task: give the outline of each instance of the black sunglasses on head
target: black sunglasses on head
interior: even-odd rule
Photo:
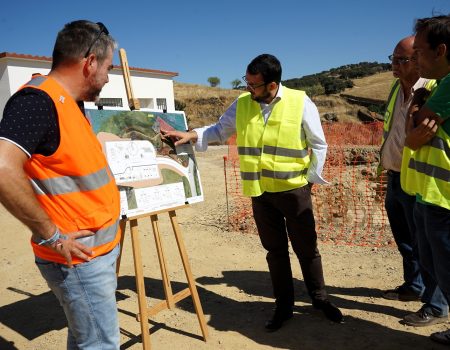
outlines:
[[[97,36],[93,41],[87,50],[85,55],[84,58],[87,58],[94,44],[95,44],[102,34],[103,32],[105,35],[109,35],[109,31],[108,30],[104,24],[100,22],[95,23],[99,26],[100,30]]]

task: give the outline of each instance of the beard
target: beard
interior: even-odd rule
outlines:
[[[89,82],[89,86],[87,87],[83,97],[82,101],[91,102],[98,102],[100,93],[102,89],[104,84],[102,84],[94,77],[92,77]]]
[[[268,103],[266,102],[269,98],[270,100],[271,95],[267,88],[265,89],[262,95],[258,96],[251,94],[251,98],[255,101],[259,103]]]
[[[100,93],[102,89],[100,88],[96,88],[92,87],[86,92],[85,97],[86,98],[82,100],[84,101],[93,102],[98,102]]]

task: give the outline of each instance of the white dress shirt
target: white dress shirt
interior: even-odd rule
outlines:
[[[307,182],[323,184],[328,183],[321,175],[326,157],[327,145],[321,124],[319,114],[317,108],[308,96],[305,96],[304,104],[303,117],[301,128],[301,134],[305,137],[308,147],[311,151],[310,158],[310,165],[308,169],[307,176]],[[209,143],[218,142],[223,144],[230,137],[236,133],[236,114],[237,98],[219,119],[217,123],[205,127],[194,129],[198,136],[198,139],[195,147],[197,151],[206,151]],[[274,107],[282,98],[284,87],[279,83],[279,89],[274,99],[268,104],[264,103],[260,103],[262,114],[266,123]]]

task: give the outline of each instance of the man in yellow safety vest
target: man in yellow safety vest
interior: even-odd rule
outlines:
[[[197,150],[206,150],[208,143],[223,142],[237,132],[237,142],[244,195],[251,197],[254,217],[262,244],[267,251],[267,258],[276,304],[275,312],[265,325],[267,331],[276,331],[293,315],[294,295],[293,281],[288,248],[289,240],[300,262],[306,287],[315,308],[322,310],[327,318],[339,324],[343,318],[339,309],[329,301],[325,288],[321,258],[317,245],[317,237],[311,199],[311,188],[313,183],[327,183],[321,176],[326,154],[327,146],[316,107],[303,91],[289,89],[281,85],[281,65],[277,58],[268,54],[261,54],[251,61],[243,78],[247,85],[247,92],[240,95],[225,112],[216,124],[188,132],[168,132],[167,137],[177,138],[176,145],[191,141],[196,141]]]
[[[406,192],[416,196],[414,215],[418,240],[419,253],[423,278],[439,286],[448,302],[450,302],[450,117],[450,15],[418,19],[415,28],[416,33],[414,47],[420,76],[437,80],[437,87],[419,110],[413,110],[409,118],[403,159],[401,185]],[[450,346],[450,330],[433,333],[430,339]],[[423,308],[413,314],[405,316],[405,319],[423,319],[437,317]]]

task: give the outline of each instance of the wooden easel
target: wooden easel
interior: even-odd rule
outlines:
[[[119,272],[124,241],[126,222],[130,222],[130,228],[137,292],[138,296],[139,314],[137,314],[137,319],[140,323],[142,336],[143,349],[147,350],[151,348],[148,324],[148,319],[159,312],[166,309],[173,309],[176,303],[191,295],[203,337],[206,342],[208,335],[208,331],[199,297],[190,266],[180,229],[176,218],[176,214],[175,210],[187,207],[187,205],[183,205],[178,207],[158,211],[124,219],[120,223],[122,231],[121,244],[121,251],[117,263],[117,276]],[[149,308],[147,303],[145,291],[143,267],[138,228],[138,218],[150,217],[154,237],[160,266],[165,296],[165,300]],[[166,259],[164,254],[158,222],[158,215],[164,213],[168,213],[176,240],[185,273],[189,287],[173,295],[168,272]],[[119,53],[124,75],[125,84],[129,103],[131,110],[139,109],[138,99],[134,99],[131,87],[131,80],[125,50],[120,48]]]

